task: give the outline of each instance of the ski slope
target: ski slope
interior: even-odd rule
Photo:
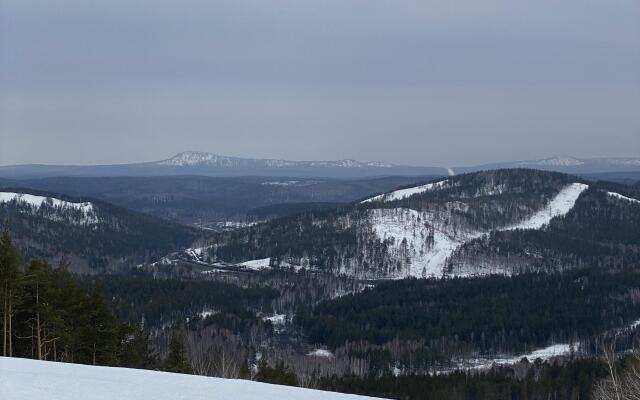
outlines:
[[[261,383],[251,381],[216,378],[133,369],[101,367],[0,357],[0,400],[114,400],[118,399],[135,400],[209,400],[213,399],[254,400],[278,400],[293,399],[316,400],[356,400],[372,399],[368,397]]]
[[[526,229],[540,229],[551,221],[555,217],[566,215],[575,205],[578,198],[582,192],[588,189],[588,185],[580,183],[573,183],[563,188],[544,208],[533,215],[529,218],[519,223],[509,227],[505,230]]]

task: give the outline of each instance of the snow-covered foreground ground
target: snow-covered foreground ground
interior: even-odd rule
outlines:
[[[236,380],[121,368],[99,367],[0,357],[0,400],[112,400],[121,399],[134,400],[139,399],[166,400],[190,399],[274,400],[297,399],[312,400],[343,400],[372,399],[367,397],[268,384],[242,380]]]

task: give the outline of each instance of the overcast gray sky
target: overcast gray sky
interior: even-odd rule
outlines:
[[[388,0],[235,0],[223,1],[103,0],[0,0],[0,164],[29,163],[99,164],[161,159],[183,150],[204,150],[226,155],[267,158],[382,160],[405,164],[450,166],[561,155],[586,156],[640,156],[640,1],[636,0]]]

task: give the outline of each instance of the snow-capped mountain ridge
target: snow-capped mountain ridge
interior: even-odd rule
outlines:
[[[229,168],[245,166],[256,166],[260,165],[272,168],[299,167],[318,167],[341,168],[392,168],[397,166],[393,164],[379,161],[363,162],[351,159],[338,160],[334,161],[294,161],[275,159],[253,159],[218,155],[213,153],[194,151],[187,151],[176,154],[173,158],[157,162],[157,165],[180,167],[209,166],[223,168]]]

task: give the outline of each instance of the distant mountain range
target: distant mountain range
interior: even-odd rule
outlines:
[[[420,167],[397,165],[381,162],[361,162],[353,160],[323,161],[294,161],[271,159],[254,159],[222,156],[204,152],[187,151],[180,153],[169,159],[154,162],[112,165],[78,166],[70,165],[51,165],[31,164],[0,167],[0,177],[18,179],[58,176],[158,176],[181,175],[197,175],[223,177],[252,176],[304,177],[338,178],[342,179],[355,178],[389,176],[438,176],[447,174],[447,169],[435,167]]]

